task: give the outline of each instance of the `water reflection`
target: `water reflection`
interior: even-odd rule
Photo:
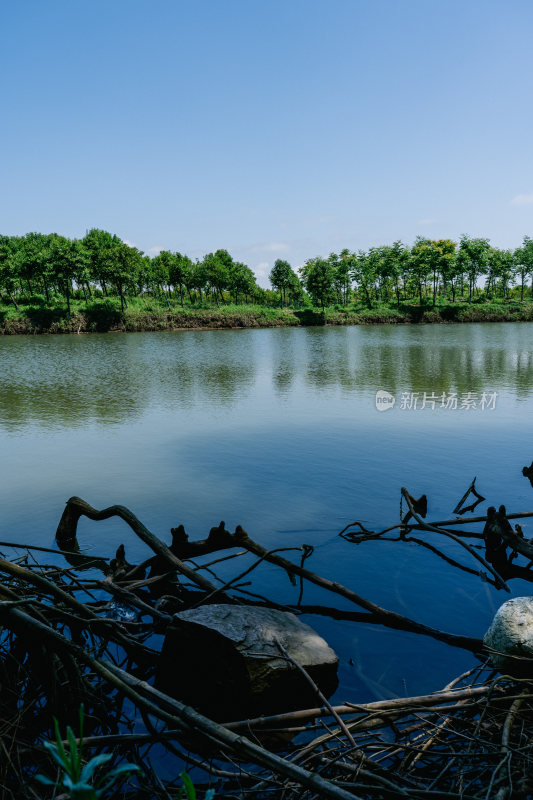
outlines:
[[[53,426],[75,427],[90,422],[119,423],[138,418],[148,411],[163,407],[167,409],[190,408],[200,400],[222,404],[231,404],[254,384],[256,368],[251,341],[246,348],[225,348],[223,342],[197,332],[193,334],[146,334],[37,337],[4,337],[0,344],[2,375],[0,386],[0,425],[9,430],[31,423]]]
[[[528,340],[529,326],[511,325],[510,330],[499,324],[497,332],[490,330],[488,325],[468,326],[434,326],[423,330],[388,327],[353,329],[308,329],[305,353],[305,376],[307,387],[331,388],[335,386],[354,392],[384,388],[394,393],[403,391],[466,392],[479,392],[502,388],[514,390],[518,397],[530,397],[533,384],[533,351]]]
[[[224,518],[232,528],[240,522],[267,548],[314,545],[311,569],[349,586],[380,605],[442,630],[478,637],[484,633],[503,595],[478,577],[479,567],[452,541],[445,546],[446,561],[417,543],[372,542],[356,547],[335,535],[349,522],[358,518],[370,529],[381,529],[398,520],[400,486],[428,495],[430,519],[448,519],[474,474],[487,503],[520,511],[531,507],[531,487],[520,471],[532,458],[533,420],[530,400],[533,384],[531,333],[533,323],[480,325],[325,328],[0,338],[0,446],[3,457],[2,523],[9,541],[25,541],[50,547],[65,500],[75,494],[100,508],[117,503],[130,507],[149,528],[167,540],[169,529],[183,522],[193,538],[203,538],[212,525]],[[385,662],[390,673],[383,681],[392,692],[417,694],[431,691],[471,665],[460,652],[427,638],[414,639],[364,623],[355,631],[347,621],[316,616],[308,621],[341,655],[342,695],[373,699],[348,661],[352,659],[363,673],[381,676]],[[496,391],[500,394],[495,412],[470,414],[456,413],[377,413],[373,399],[379,387],[395,392]],[[97,527],[88,521],[80,527],[80,547],[94,555],[111,556],[122,541],[133,563],[148,556],[143,544],[126,535],[121,524],[110,520]],[[283,602],[296,603],[300,592],[283,575],[264,570],[265,585],[256,589]],[[325,603],[319,591],[307,586],[303,602],[310,607]],[[531,584],[520,575],[511,588],[518,595],[531,594]],[[526,538],[533,538],[533,521],[523,525]],[[425,544],[443,545],[424,535]],[[226,578],[235,576],[229,561]]]
[[[123,423],[158,410],[189,412],[226,409],[247,418],[281,398],[303,404],[311,402],[314,394],[337,389],[355,397],[384,388],[391,392],[474,392],[510,390],[519,400],[530,397],[533,389],[533,350],[529,342],[532,323],[438,326],[380,326],[337,328],[318,327],[288,330],[204,331],[116,335],[5,337],[0,341],[2,380],[0,384],[0,425],[9,431],[29,424],[74,427],[88,423]]]

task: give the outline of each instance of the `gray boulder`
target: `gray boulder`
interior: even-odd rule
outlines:
[[[498,652],[490,654],[491,662],[498,670],[510,672],[514,674],[529,675],[533,674],[533,597],[518,597],[505,602],[498,610],[483,640],[486,647]]]
[[[279,641],[293,659],[305,669],[326,696],[331,695],[337,686],[338,657],[321,636],[293,614],[261,607],[214,604],[175,614],[164,641],[157,680],[157,687],[216,719],[229,720],[311,706],[321,705],[316,693],[302,674],[281,655],[275,641]]]

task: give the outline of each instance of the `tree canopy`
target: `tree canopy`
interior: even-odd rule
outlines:
[[[183,253],[163,250],[151,258],[110,232],[92,227],[81,239],[70,239],[55,233],[30,232],[23,236],[0,235],[0,301],[14,305],[39,297],[48,305],[63,297],[69,311],[73,297],[88,302],[96,297],[115,297],[120,299],[121,308],[126,309],[130,297],[154,297],[166,303],[192,304],[213,303],[222,306],[231,303],[255,302],[265,305],[315,305],[324,308],[332,304],[343,306],[355,301],[370,308],[379,303],[401,302],[436,303],[437,299],[447,302],[450,292],[452,303],[461,298],[471,302],[497,298],[507,300],[513,295],[533,299],[533,239],[526,235],[521,245],[513,250],[494,247],[487,238],[476,238],[463,234],[458,243],[448,239],[433,240],[419,236],[411,247],[400,241],[356,251],[346,249],[309,259],[296,271],[287,260],[277,259],[268,273],[272,291],[258,286],[255,274],[249,266],[237,260],[224,248],[208,253],[201,259],[193,259]]]

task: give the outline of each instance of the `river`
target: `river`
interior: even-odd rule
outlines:
[[[1,337],[0,442],[2,456],[1,539],[53,547],[55,529],[67,497],[77,494],[98,508],[117,503],[128,506],[152,531],[168,540],[168,529],[182,522],[192,538],[201,538],[223,518],[231,531],[240,522],[253,538],[268,548],[313,545],[309,568],[342,583],[380,605],[445,631],[482,637],[496,608],[509,597],[474,575],[458,570],[419,544],[400,542],[366,542],[357,546],[338,537],[338,531],[355,519],[374,530],[399,521],[401,484],[416,497],[424,492],[429,496],[429,519],[447,519],[473,477],[489,502],[518,512],[533,508],[533,491],[520,469],[533,460],[533,322],[465,325],[385,326],[18,337]],[[472,654],[426,637],[371,625],[306,614],[305,619],[323,635],[340,656],[338,700],[360,701],[435,690],[475,662]],[[148,553],[120,520],[96,523],[83,519],[79,527],[80,545],[88,552],[109,556],[124,541],[128,560],[135,562]],[[267,593],[281,602],[296,602],[299,592],[277,568],[265,565],[257,573],[251,590]],[[356,609],[340,598],[307,586],[302,602]],[[477,568],[473,559],[456,544],[422,535],[467,566]],[[384,412],[376,409],[376,391],[391,392],[396,402]],[[531,594],[529,583],[516,579],[511,585],[513,595]],[[219,572],[227,578],[236,567],[231,562]],[[533,537],[533,522],[523,525],[526,537]]]

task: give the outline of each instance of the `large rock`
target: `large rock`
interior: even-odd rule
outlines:
[[[216,719],[230,720],[304,707],[321,705],[316,693],[302,674],[282,656],[274,640],[278,640],[294,660],[304,668],[326,696],[332,694],[337,685],[337,656],[322,638],[293,614],[260,607],[214,604],[175,614],[164,641],[157,679],[158,688]]]
[[[491,661],[498,670],[523,675],[533,675],[533,597],[518,597],[505,602],[498,610],[484,638],[484,644],[497,653],[491,653]]]

